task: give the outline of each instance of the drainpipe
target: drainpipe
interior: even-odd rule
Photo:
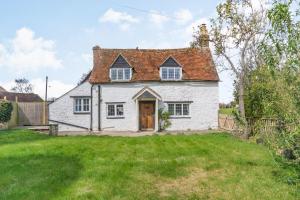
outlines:
[[[90,131],[94,130],[93,129],[93,88],[94,84],[92,84],[91,87],[91,105],[90,120]]]
[[[102,86],[98,85],[98,131],[101,131],[101,87]]]

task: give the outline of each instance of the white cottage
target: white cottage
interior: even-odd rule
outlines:
[[[216,129],[218,126],[218,86],[219,78],[207,43],[202,44],[202,48],[160,49],[106,49],[95,46],[93,49],[93,69],[86,79],[79,85],[53,102],[49,107],[49,122],[59,124],[59,131],[141,131],[148,130],[159,131],[159,109],[162,109],[170,113],[171,126],[166,130],[175,131],[198,130]]]

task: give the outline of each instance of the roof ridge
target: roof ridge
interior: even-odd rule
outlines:
[[[191,47],[184,47],[182,48],[166,48],[160,49],[156,48],[158,49],[147,48],[139,49],[141,48],[136,49],[138,48],[100,48],[100,50],[127,50],[142,51],[166,51],[179,50],[183,50],[194,49]]]

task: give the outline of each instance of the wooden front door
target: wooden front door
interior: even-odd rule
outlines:
[[[155,102],[149,101],[143,101],[139,102],[139,119],[140,117],[139,124],[141,130],[153,130],[155,125]]]

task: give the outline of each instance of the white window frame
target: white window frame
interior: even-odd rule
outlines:
[[[191,110],[190,107],[191,103],[187,102],[167,102],[167,110],[170,114],[170,117],[176,118],[177,117],[188,117],[192,116],[190,114]],[[182,105],[187,105],[188,107],[188,114],[186,115],[185,116],[183,112],[183,108],[184,106]],[[177,114],[176,111],[176,105],[181,105],[181,114]],[[169,109],[169,105],[172,104],[173,106],[173,113],[172,115]]]
[[[132,76],[132,68],[112,68],[110,70],[110,80],[113,81],[127,81],[131,80]],[[129,69],[130,73],[129,79],[126,79],[125,76],[125,70],[128,70]],[[116,79],[112,79],[112,71],[115,70],[116,70]],[[118,73],[121,69],[122,71],[122,77],[119,77],[119,73]]]
[[[124,107],[124,103],[107,103],[106,106],[106,117],[109,118],[124,118],[124,114],[125,110]],[[109,111],[108,110],[109,106],[114,106],[114,115],[109,115]],[[122,106],[123,110],[122,116],[121,114],[120,116],[117,112],[117,108],[118,106]]]
[[[73,110],[74,108],[74,113],[90,113],[91,105],[91,101],[89,97],[75,97],[74,99],[74,103]],[[84,108],[86,104],[84,104],[84,100],[88,100],[88,105],[87,103],[88,107],[87,106],[88,110],[84,110]],[[79,106],[76,105],[77,101],[80,102],[79,105]],[[76,109],[79,108],[78,110]]]
[[[163,66],[161,67],[160,68],[160,74],[161,80],[166,80],[168,81],[173,80],[171,81],[181,80],[182,78],[182,68],[180,67],[171,67]],[[167,69],[167,78],[163,78],[162,73],[162,71],[163,69]],[[170,78],[169,76],[171,68],[172,69],[174,70],[174,78]],[[175,70],[178,69],[179,69],[179,78],[175,78]]]

